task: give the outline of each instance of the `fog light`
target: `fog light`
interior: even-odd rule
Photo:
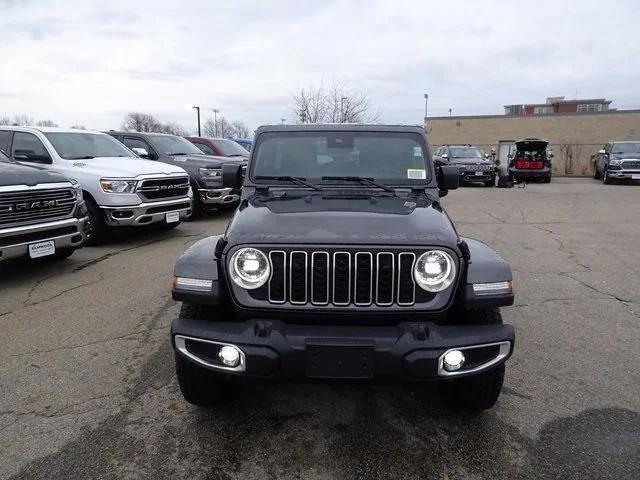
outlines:
[[[239,365],[240,361],[240,353],[237,348],[228,345],[224,345],[220,350],[218,356],[222,364],[229,367],[235,367]]]
[[[444,355],[443,361],[443,365],[446,371],[456,371],[460,369],[463,365],[465,361],[465,356],[461,351],[457,350],[453,350],[448,352]]]

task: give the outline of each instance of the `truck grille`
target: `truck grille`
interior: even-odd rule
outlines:
[[[20,192],[0,192],[0,225],[21,224],[33,223],[51,219],[52,220],[66,217],[72,214],[76,201],[73,189],[63,189],[35,190]]]
[[[337,249],[287,250],[272,249],[267,254],[271,265],[272,275],[264,288],[250,291],[250,295],[257,299],[263,298],[272,304],[280,304],[328,306],[345,307],[349,306],[364,307],[373,305],[382,306],[408,306],[431,300],[435,295],[415,287],[412,274],[413,265],[418,255],[424,251],[395,251],[382,248],[363,251],[356,249]]]
[[[632,161],[623,161],[622,164],[622,168],[627,169],[640,169],[640,160],[634,160]]]
[[[174,178],[152,179],[143,180],[137,190],[144,199],[152,201],[168,199],[186,196],[188,194],[189,186],[189,182],[188,178],[182,177],[172,177]]]

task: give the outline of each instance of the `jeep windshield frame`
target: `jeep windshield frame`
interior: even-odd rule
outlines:
[[[374,128],[370,129],[322,128],[311,126],[259,132],[255,140],[248,173],[248,183],[258,187],[267,185],[290,188],[305,188],[304,186],[262,177],[299,177],[324,188],[351,186],[359,188],[377,188],[371,184],[349,181],[346,177],[364,177],[387,187],[422,188],[429,187],[434,175],[430,154],[423,134],[417,131]],[[336,177],[346,178],[341,180]]]

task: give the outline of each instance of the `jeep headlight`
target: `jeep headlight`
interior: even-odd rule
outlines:
[[[100,179],[100,185],[103,191],[107,193],[134,193],[137,185],[137,181],[133,180],[122,180]]]
[[[271,271],[269,261],[264,253],[254,248],[242,248],[234,253],[230,262],[230,275],[232,280],[239,286],[246,289],[255,289],[260,287],[266,283],[270,275]]]
[[[414,266],[413,275],[415,282],[423,289],[430,292],[439,292],[444,290],[452,284],[455,278],[456,272],[455,264],[451,256],[446,252],[439,250],[432,250],[424,253],[419,256]]]

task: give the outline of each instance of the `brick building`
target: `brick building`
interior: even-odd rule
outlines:
[[[618,140],[640,140],[640,110],[613,110],[608,108],[600,111],[577,111],[580,104],[576,103],[574,112],[563,112],[560,108],[552,113],[517,114],[440,117],[425,117],[425,127],[429,137],[430,145],[433,150],[444,144],[474,144],[488,153],[494,146],[501,161],[502,169],[508,162],[508,154],[513,151],[515,141],[522,138],[536,137],[548,140],[555,156],[552,162],[554,174],[583,176],[592,175],[592,156],[609,141]]]

